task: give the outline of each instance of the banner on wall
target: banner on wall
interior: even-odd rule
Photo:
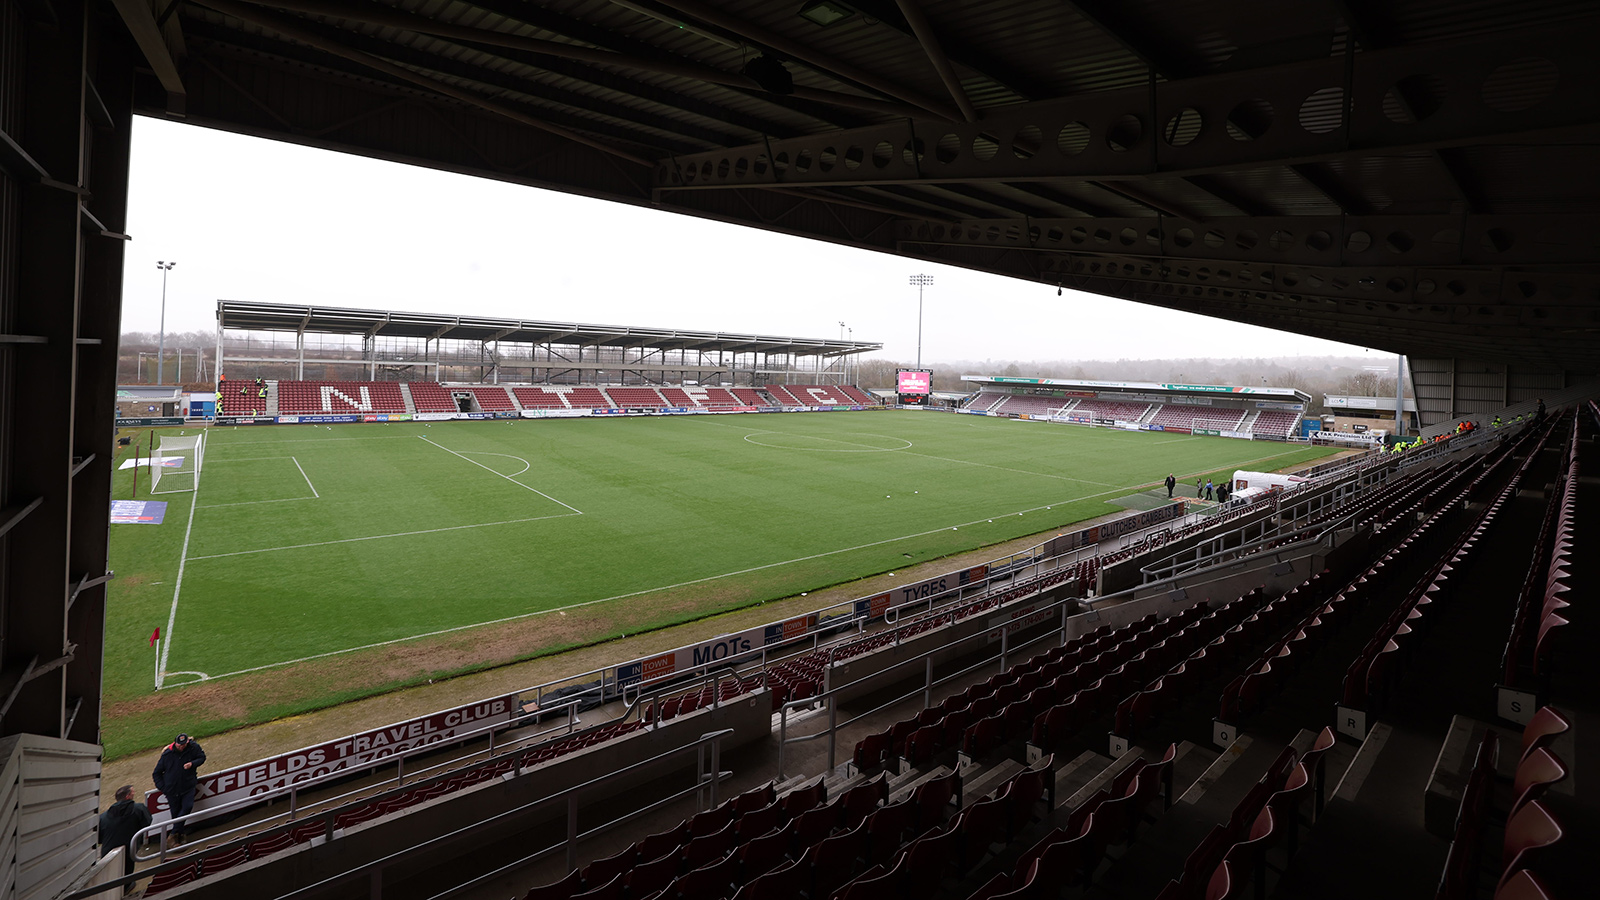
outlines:
[[[445,742],[459,735],[492,725],[511,722],[518,705],[518,695],[506,695],[446,710],[200,776],[193,809],[199,814],[231,802],[339,771],[361,772],[368,764],[416,747]],[[146,804],[156,823],[170,819],[166,797],[158,790],[146,791]]]

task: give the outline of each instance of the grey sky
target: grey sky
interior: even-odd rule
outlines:
[[[918,271],[936,276],[925,296],[922,359],[1089,359],[1349,354],[1346,345],[1073,292],[1058,299],[1054,288],[738,226],[140,117],[134,124],[123,320],[124,331],[155,331],[159,325],[161,285],[157,259],[178,261],[168,283],[166,327],[169,332],[214,328],[216,299],[242,300],[836,338],[843,320],[857,340],[881,342],[887,358],[912,361],[917,352],[917,294],[907,277]]]

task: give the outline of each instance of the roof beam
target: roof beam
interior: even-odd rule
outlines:
[[[758,83],[746,76],[721,71],[712,67],[667,59],[645,59],[611,51],[442,22],[428,17],[385,8],[377,4],[352,5],[331,0],[249,0],[266,6],[417,32],[457,40],[667,76],[684,78],[753,91],[764,91]],[[796,87],[794,96],[811,101],[864,110],[882,115],[916,115],[918,110],[868,98],[824,90]]]
[[[857,84],[903,101],[946,120],[958,121],[963,118],[958,111],[931,98],[841,60],[831,57],[803,44],[740,19],[710,5],[696,0],[660,0],[661,4],[697,19],[728,30],[792,59],[802,62],[825,75]]]
[[[1347,189],[1332,170],[1326,164],[1319,162],[1309,162],[1301,164],[1290,164],[1288,168],[1339,208],[1343,213],[1351,215],[1370,215],[1373,211],[1369,203],[1363,198]]]
[[[191,36],[200,42],[278,58],[295,64],[329,70],[349,78],[371,82],[375,77],[348,60],[317,48],[260,34],[227,28],[202,21],[190,21],[188,25]],[[350,35],[349,44],[372,48],[378,58],[391,57],[422,69],[478,82],[496,90],[531,94],[539,88],[519,79],[486,69],[479,69],[439,56],[360,35]],[[657,143],[664,151],[681,152],[695,145],[679,140],[651,136],[599,121],[588,120],[568,112],[516,103],[513,108],[523,108],[558,125],[584,130],[594,134],[630,144]],[[319,137],[337,130],[348,121],[330,124],[289,120],[220,72],[215,74],[275,119],[286,131],[295,134]],[[414,96],[417,89],[411,83],[393,87]],[[201,55],[198,62],[215,72],[212,61]],[[308,30],[314,33],[326,27],[307,21]],[[501,99],[500,103],[512,106],[512,101]]]
[[[1201,66],[1180,57],[1179,52],[1144,33],[1115,0],[1063,0],[1064,5],[1070,8],[1129,53],[1141,61],[1152,73],[1171,80],[1200,74]]]
[[[1039,90],[1036,77],[1015,68],[1008,62],[991,55],[985,50],[962,40],[959,35],[946,32],[939,40],[950,61],[1005,89],[1025,101],[1037,100],[1043,96]],[[892,29],[913,40],[917,37],[910,23],[906,21],[895,0],[851,0],[849,5],[877,21],[879,25]]]
[[[464,91],[430,78],[424,77],[372,55],[351,49],[337,42],[325,39],[289,20],[246,3],[233,0],[202,0],[201,4],[217,11],[271,30],[283,36],[401,80],[417,85],[438,93],[601,152],[646,167],[652,167],[654,163],[644,158],[469,91]]]
[[[112,0],[135,42],[168,94],[183,96],[186,92],[179,70],[177,57],[173,44],[169,42],[164,23],[157,23],[156,15],[148,0]],[[174,24],[172,32],[177,33],[177,28]]]
[[[967,122],[977,122],[978,115],[954,71],[940,44],[939,37],[915,0],[895,0],[911,27],[921,47]]]

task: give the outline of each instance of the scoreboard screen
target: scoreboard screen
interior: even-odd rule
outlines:
[[[903,405],[928,405],[931,389],[931,370],[899,370],[897,374],[897,386],[898,402]]]

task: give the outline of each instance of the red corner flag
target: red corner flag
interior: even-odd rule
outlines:
[[[150,645],[153,649],[154,644],[160,637],[160,630],[158,626],[152,634],[150,638]]]

